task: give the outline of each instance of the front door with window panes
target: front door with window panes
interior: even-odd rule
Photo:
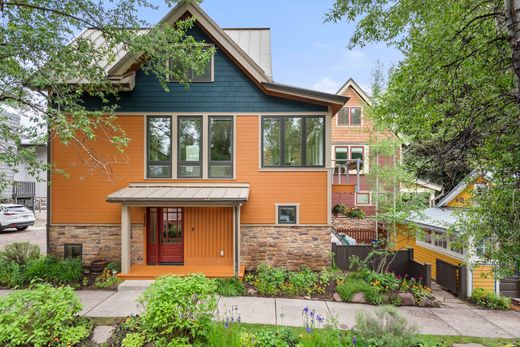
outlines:
[[[182,208],[147,208],[147,263],[151,265],[156,264],[179,264],[184,262],[184,235],[183,214],[184,212]]]

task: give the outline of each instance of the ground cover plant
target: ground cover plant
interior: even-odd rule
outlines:
[[[326,268],[319,272],[316,272],[306,267],[301,267],[299,271],[290,271],[284,268],[272,267],[266,264],[259,264],[255,273],[247,273],[243,281],[260,295],[265,296],[303,297],[325,295],[328,290],[331,298],[333,291],[333,283],[339,270]]]
[[[16,291],[0,298],[0,346],[74,346],[86,339],[90,333],[92,324],[88,319],[77,317],[82,307],[79,299],[75,294],[72,288],[68,287],[55,288],[48,284],[37,284],[33,288]]]
[[[217,294],[224,296],[240,296],[245,294],[246,290],[244,284],[237,278],[219,278],[214,280],[217,286]]]
[[[485,308],[497,310],[507,310],[511,308],[511,299],[506,297],[497,295],[493,292],[487,291],[482,288],[476,288],[473,292],[471,298],[471,302],[478,306]]]

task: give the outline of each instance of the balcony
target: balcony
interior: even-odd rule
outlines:
[[[21,199],[31,199],[35,197],[35,182],[19,181],[14,181],[13,184],[12,198],[16,200]]]
[[[363,167],[363,161],[360,159],[337,159],[333,160],[332,177],[332,193],[354,193],[359,191],[360,183],[360,173]]]

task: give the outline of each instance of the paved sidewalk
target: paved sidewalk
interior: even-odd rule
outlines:
[[[458,335],[484,337],[491,337],[520,338],[520,313],[512,311],[493,311],[476,309],[469,306],[465,308],[434,308],[400,307],[399,311],[410,321],[418,325],[421,333],[436,335]],[[226,310],[236,305],[240,314],[242,322],[273,325],[294,326],[299,327],[303,325],[302,314],[303,307],[307,307],[330,319],[335,318],[342,329],[350,328],[354,325],[356,313],[360,311],[373,312],[377,306],[312,300],[263,298],[257,297],[220,297],[218,303],[218,310],[217,315],[223,316]],[[124,317],[141,313],[143,309],[135,302],[143,290],[126,290],[122,291],[76,291],[84,307],[81,314],[90,317]],[[0,296],[5,295],[10,291],[2,290]]]
[[[476,309],[469,306],[465,308],[434,308],[400,307],[399,311],[411,321],[417,324],[422,334],[443,335],[459,335],[483,337],[493,337],[520,338],[520,313],[511,311],[493,311]],[[356,313],[360,311],[374,312],[376,306],[324,301],[315,301],[295,299],[282,299],[251,297],[220,297],[218,303],[218,315],[223,316],[232,305],[237,305],[242,322],[273,325],[296,326],[303,326],[302,313],[303,308],[307,306],[323,316],[337,320],[341,328],[350,328],[354,325]],[[126,290],[117,292],[107,291],[77,291],[84,306],[83,314],[89,317],[123,317],[141,312],[142,308],[135,303],[142,290]]]

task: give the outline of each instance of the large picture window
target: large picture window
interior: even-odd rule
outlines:
[[[172,151],[171,136],[172,122],[171,117],[154,117],[147,117],[147,177],[152,178],[168,178],[172,176],[172,168],[171,157]]]
[[[209,139],[209,163],[208,176],[211,178],[229,178],[233,177],[233,117],[209,117],[209,129],[208,133]]]
[[[303,117],[280,116],[272,117],[262,117],[262,167],[324,167],[325,137],[325,122],[324,117],[318,116],[301,116]]]
[[[202,117],[178,117],[178,177],[185,178],[198,178],[202,177]]]

